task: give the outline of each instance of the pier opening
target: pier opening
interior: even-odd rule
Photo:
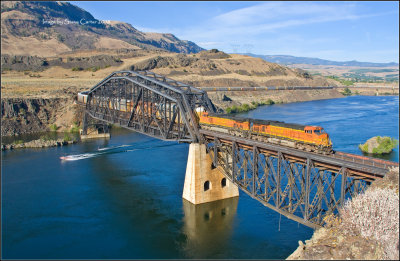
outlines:
[[[207,181],[204,183],[204,191],[206,191],[210,189],[210,183],[211,182]]]
[[[221,186],[222,188],[226,186],[227,182],[226,184],[226,178],[223,178],[221,181]]]

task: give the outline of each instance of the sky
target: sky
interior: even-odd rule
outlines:
[[[347,61],[354,60],[366,62],[399,62],[399,1],[295,1],[291,2],[267,1],[189,1],[185,2],[171,1],[115,1],[84,1],[80,2],[72,1],[70,3],[80,7],[91,13],[97,19],[127,22],[139,30],[147,32],[172,33],[180,39],[192,41],[201,47],[207,49],[215,48],[228,53],[250,53],[266,55],[288,55],[318,58],[337,61]]]

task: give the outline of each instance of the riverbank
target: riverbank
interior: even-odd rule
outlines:
[[[59,138],[61,139],[53,140],[46,140],[40,139],[34,140],[27,142],[16,143],[8,144],[3,144],[1,145],[1,149],[2,151],[14,149],[25,148],[37,148],[54,147],[65,146],[71,144],[73,144],[77,142],[76,140],[67,140],[64,138]]]
[[[245,104],[251,105],[255,103],[256,104],[268,104],[277,103],[288,103],[310,101],[315,100],[319,100],[340,98],[345,96],[335,89],[329,89],[327,90],[292,90],[270,91],[251,91],[247,92],[243,91],[212,92],[211,91],[208,95],[215,105],[224,110],[228,108],[232,108],[234,106],[242,106]]]
[[[375,96],[397,95],[399,95],[399,87],[397,86],[386,87],[372,86],[341,86],[343,87],[339,87],[335,88],[340,92],[344,92],[346,90],[344,89],[349,89],[351,91],[352,95]]]
[[[338,216],[332,216],[326,220],[325,227],[316,230],[310,240],[305,240],[305,244],[299,240],[299,246],[286,260],[327,260],[331,259],[340,260],[352,259],[359,260],[380,260],[384,259],[397,260],[399,257],[399,215],[398,207],[399,201],[399,169],[398,167],[391,170],[383,179],[379,179],[373,182],[363,195],[358,195]],[[366,203],[371,201],[370,206]]]

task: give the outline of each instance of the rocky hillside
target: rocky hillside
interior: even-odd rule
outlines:
[[[328,260],[332,259],[339,260],[399,260],[399,168],[396,167],[386,174],[384,178],[375,180],[364,194],[360,194],[347,203],[338,216],[333,215],[326,219],[326,226],[315,231],[311,239],[304,242],[299,241],[299,247],[286,260]]]
[[[229,55],[223,52],[214,49],[209,51],[203,51],[197,54],[188,55],[184,54],[180,54],[169,56],[163,56],[159,55],[130,64],[132,65],[127,64],[126,69],[135,70],[150,70],[177,80],[185,82],[194,86],[201,87],[209,86],[214,87],[225,86],[223,87],[236,86],[241,87],[264,86],[330,86],[335,85],[336,81],[330,81],[323,77],[310,75],[308,72],[300,69],[292,69],[276,64],[265,61],[259,58],[255,58],[247,56],[234,54]]]
[[[240,87],[255,86],[334,86],[338,82],[319,76],[314,76],[303,70],[293,69],[267,62],[261,59],[242,55],[228,54],[215,50],[205,51],[195,54],[180,54],[159,50],[142,50],[120,49],[113,50],[75,51],[53,57],[17,56],[3,55],[1,60],[2,72],[2,97],[12,98],[23,97],[59,97],[59,91],[75,92],[82,90],[87,90],[113,72],[120,70],[150,70],[176,80],[190,84],[196,87],[208,86],[215,87],[223,87],[236,86]]]
[[[48,125],[56,120],[56,113],[62,105],[66,103],[67,99],[50,99],[52,100],[44,99],[2,99],[1,107],[2,121],[1,135],[3,136],[44,131],[48,129]]]
[[[186,53],[195,53],[204,50],[193,42],[181,40],[171,34],[149,33],[145,33],[138,30],[128,23],[113,21],[101,21],[94,18],[91,14],[76,6],[66,2],[36,2],[26,1],[20,2],[2,1],[1,6],[1,48],[2,54],[20,55],[48,57],[55,56],[61,53],[78,50],[90,50],[102,48],[109,49],[161,49],[173,52]]]

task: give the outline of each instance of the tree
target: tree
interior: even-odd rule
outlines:
[[[343,95],[348,96],[352,95],[352,92],[351,91],[347,86],[342,93]]]

